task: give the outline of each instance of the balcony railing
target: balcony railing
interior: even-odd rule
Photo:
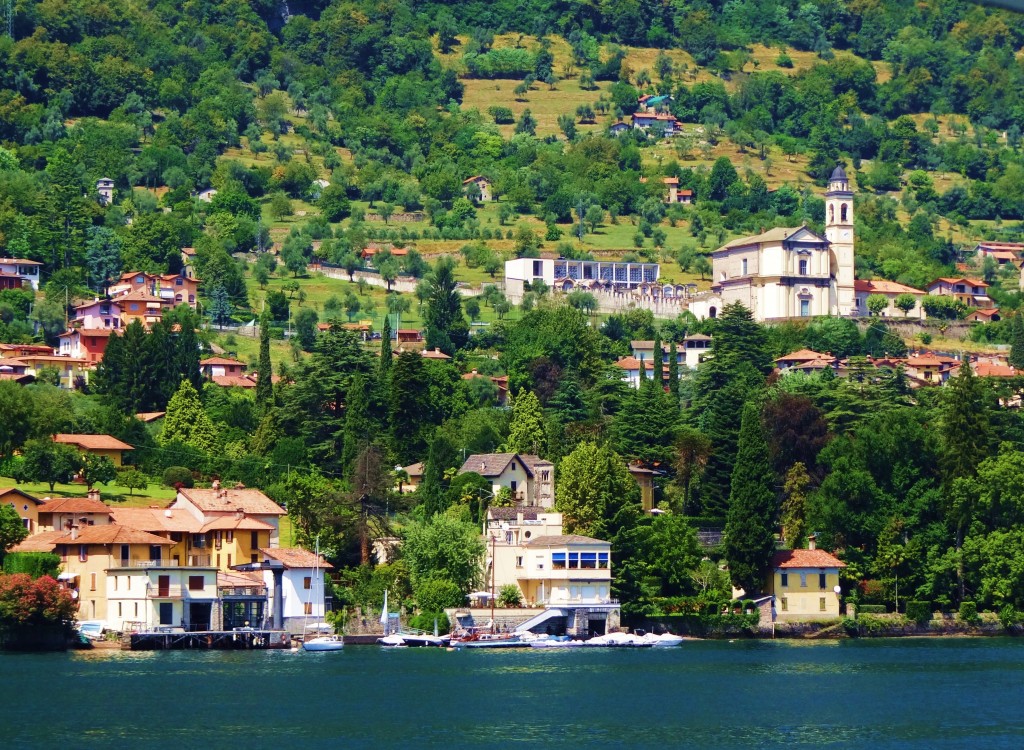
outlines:
[[[265,597],[267,594],[267,588],[264,586],[237,586],[235,587],[224,587],[219,589],[219,593],[221,597]]]
[[[179,564],[176,559],[158,559],[154,560],[136,560],[132,561],[130,567],[141,568],[164,567],[177,567]],[[124,563],[122,563],[122,566],[127,567]]]
[[[168,599],[179,599],[186,596],[186,590],[180,585],[173,585],[163,586],[151,584],[147,584],[146,591],[147,598]]]
[[[211,555],[188,555],[189,566],[194,567],[211,567]]]

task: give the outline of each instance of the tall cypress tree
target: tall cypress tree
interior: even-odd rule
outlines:
[[[654,341],[654,346],[653,355],[654,359],[653,366],[653,382],[660,388],[664,388],[663,352],[660,334],[656,334]]]
[[[273,401],[272,366],[270,355],[270,321],[268,312],[264,311],[260,318],[260,341],[257,368],[257,385],[255,391],[255,401],[258,408],[264,410],[270,407]]]
[[[390,372],[393,358],[392,330],[389,316],[385,314],[382,335],[379,368],[379,375],[382,380],[387,378]]]
[[[1011,328],[1010,337],[1011,348],[1008,358],[1008,363],[1013,367],[1019,370],[1024,369],[1024,313],[1019,312],[1011,319],[1010,328]]]
[[[348,393],[344,424],[344,434],[341,458],[341,469],[347,476],[351,470],[355,460],[360,451],[372,442],[374,436],[378,431],[379,425],[373,420],[370,397],[370,389],[365,376],[357,373],[353,378]]]
[[[744,407],[739,437],[739,444],[733,472],[725,532],[725,545],[731,580],[734,586],[741,587],[748,593],[760,590],[764,574],[768,568],[775,545],[774,533],[776,510],[776,476],[770,462],[768,444],[765,436],[757,403],[751,399]]]
[[[450,258],[442,257],[436,264],[434,270],[428,278],[428,287],[427,308],[425,316],[427,348],[438,348],[449,356],[467,344],[469,333],[469,325],[463,314],[461,300],[454,274],[455,263]]]
[[[678,406],[680,393],[678,354],[675,341],[670,342],[668,370],[669,382],[669,390]]]

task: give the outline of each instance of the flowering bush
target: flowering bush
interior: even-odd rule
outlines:
[[[52,577],[44,576],[34,580],[27,574],[20,573],[9,575],[0,575],[0,625],[13,626],[58,624],[72,622],[75,617],[75,606],[69,592],[58,584]]]

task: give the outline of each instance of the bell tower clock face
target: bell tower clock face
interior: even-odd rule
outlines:
[[[842,238],[845,240],[849,240],[850,238],[850,231],[848,230],[843,230],[841,234]]]

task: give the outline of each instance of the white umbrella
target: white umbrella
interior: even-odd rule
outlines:
[[[490,592],[484,591],[478,591],[467,594],[467,598],[476,599],[489,599],[493,596]]]

